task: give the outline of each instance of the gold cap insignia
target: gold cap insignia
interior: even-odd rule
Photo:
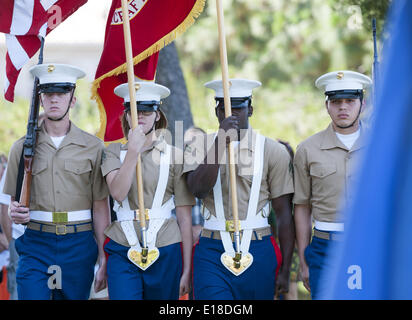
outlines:
[[[53,65],[49,65],[47,70],[48,70],[49,73],[53,72],[55,70],[55,66]]]
[[[338,72],[337,75],[337,79],[339,79],[339,80],[343,79],[344,75],[344,73],[342,72]]]
[[[135,90],[138,91],[140,88],[141,87],[139,83],[138,85],[136,82],[135,86]]]

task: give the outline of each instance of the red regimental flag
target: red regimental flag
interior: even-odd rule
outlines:
[[[0,32],[5,33],[7,50],[6,59],[6,75],[4,91],[6,100],[14,102],[14,89],[21,69],[28,61],[39,49],[41,44],[39,36],[44,37],[58,25],[73,13],[81,6],[87,2],[87,0],[2,0],[0,14]]]
[[[171,42],[191,25],[192,25],[203,9],[206,0],[129,0],[129,13],[135,77],[142,80],[154,81],[159,50]],[[121,0],[114,0],[108,16],[103,52],[98,66],[92,88],[92,94],[99,106],[101,127],[97,135],[107,143],[123,140],[120,118],[123,111],[123,100],[115,95],[113,91],[116,86],[127,82],[125,49],[124,45],[123,24],[121,5]]]

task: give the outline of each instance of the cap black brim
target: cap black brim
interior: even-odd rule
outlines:
[[[40,93],[67,93],[72,91],[75,87],[75,85],[71,83],[50,83],[46,84],[43,84],[39,85],[39,89]]]
[[[231,104],[231,108],[245,108],[249,107],[251,99],[251,97],[245,97],[243,98],[231,98],[230,100]],[[216,107],[224,108],[224,98],[215,98],[217,105]]]
[[[152,112],[159,110],[159,106],[160,102],[156,101],[150,101],[145,102],[140,101],[136,102],[137,110],[140,111],[154,111]],[[130,102],[125,102],[124,105],[124,107],[126,111],[130,110]]]
[[[328,98],[328,100],[335,99],[358,99],[363,97],[363,90],[338,90],[334,91],[331,91],[325,92],[325,94]]]

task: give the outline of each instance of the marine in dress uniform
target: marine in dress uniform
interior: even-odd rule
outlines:
[[[325,74],[316,80],[315,85],[324,91],[326,98],[325,106],[332,121],[326,129],[308,138],[298,146],[294,160],[294,174],[295,192],[293,201],[296,207],[294,212],[301,277],[306,288],[311,291],[312,299],[318,298],[324,284],[319,281],[322,269],[331,267],[327,259],[327,249],[332,241],[340,240],[344,228],[344,218],[340,213],[341,209],[350,202],[353,196],[353,186],[356,179],[356,165],[364,147],[364,130],[359,118],[364,106],[364,90],[370,86],[372,82],[370,78],[362,74],[351,71],[338,71]],[[314,229],[312,238],[312,221],[314,221]]]
[[[167,144],[161,132],[168,125],[164,114],[160,109],[161,100],[171,94],[168,88],[154,83],[144,82],[138,84],[136,94],[138,117],[138,126],[131,130],[130,100],[128,84],[123,84],[115,88],[115,93],[124,99],[125,110],[122,120],[124,134],[128,140],[127,144],[112,143],[105,150],[102,166],[102,172],[108,184],[111,195],[115,199],[114,209],[116,218],[105,232],[107,238],[105,249],[108,255],[108,286],[110,299],[135,300],[177,300],[182,295],[188,292],[190,284],[190,270],[192,246],[191,208],[195,203],[195,199],[188,189],[185,180],[182,176],[183,166],[183,151]],[[147,224],[147,240],[149,251],[158,250],[158,258],[152,264],[142,265],[127,254],[133,249],[142,250],[142,234],[137,211],[138,207],[138,196],[136,176],[136,166],[138,154],[141,155],[144,201],[145,207],[149,208]],[[174,208],[176,208],[176,218],[171,215]]]
[[[9,214],[14,223],[27,224],[24,234],[16,240],[15,245],[19,258],[16,278],[19,299],[88,299],[94,275],[94,267],[97,260],[100,268],[97,274],[98,290],[105,286],[106,261],[103,249],[104,236],[103,231],[109,223],[108,190],[100,169],[101,159],[104,147],[101,140],[81,130],[71,122],[69,110],[74,106],[76,100],[74,93],[76,80],[84,76],[84,72],[76,67],[60,64],[42,64],[30,68],[32,75],[39,78],[40,90],[40,99],[45,115],[38,136],[33,163],[30,205],[27,209],[12,201]],[[14,143],[10,151],[8,168],[4,192],[15,198],[17,174],[24,141],[24,137]]]
[[[276,286],[279,292],[288,292],[289,271],[294,241],[294,229],[291,211],[291,202],[293,191],[293,182],[291,160],[286,148],[278,142],[260,135],[249,126],[248,118],[253,114],[253,108],[251,103],[252,89],[262,85],[257,81],[238,79],[230,79],[230,93],[232,116],[225,119],[222,81],[212,81],[205,84],[207,88],[215,90],[216,107],[215,112],[220,124],[218,134],[205,135],[205,139],[199,139],[185,147],[185,158],[184,171],[187,175],[188,186],[195,196],[202,199],[203,205],[204,227],[199,241],[195,247],[193,261],[193,286],[195,299],[216,299],[220,300],[245,299],[274,299]],[[241,272],[234,272],[221,261],[226,254],[234,256],[233,229],[225,224],[233,220],[229,174],[229,169],[225,155],[228,140],[235,141],[236,184],[241,235],[240,247],[243,257],[253,257]],[[271,204],[275,208],[279,229],[281,253],[272,235],[268,219]]]

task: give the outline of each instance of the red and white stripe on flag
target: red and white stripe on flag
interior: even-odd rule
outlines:
[[[44,37],[52,30],[80,7],[88,1],[86,0],[2,0],[2,9],[0,12],[0,32],[6,33],[6,44],[7,48],[6,61],[6,76],[4,85],[5,99],[12,102],[14,101],[14,89],[21,69],[35,53],[39,50],[41,43],[39,37]]]

